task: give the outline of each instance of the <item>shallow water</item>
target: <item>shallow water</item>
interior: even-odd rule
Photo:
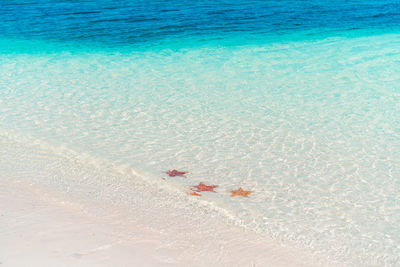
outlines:
[[[398,11],[394,2],[341,2],[334,6],[308,3],[300,11],[298,2],[285,1],[286,5],[269,2],[248,2],[247,6],[225,3],[209,7],[205,2],[193,9],[182,9],[160,12],[165,3],[152,2],[151,7],[134,2],[119,10],[89,1],[59,2],[60,7],[50,10],[47,5],[52,1],[41,1],[38,8],[32,3],[16,7],[10,3],[2,3],[3,21],[0,62],[0,135],[8,140],[44,144],[49,151],[106,170],[113,169],[128,176],[158,186],[166,182],[179,192],[186,193],[190,186],[202,182],[219,185],[218,194],[205,193],[202,199],[240,225],[283,241],[292,241],[345,264],[361,266],[399,265],[400,226],[400,104],[400,34],[395,30],[398,25]],[[187,178],[160,179],[168,169],[188,170]],[[255,192],[248,198],[231,198],[227,191],[240,187]],[[157,23],[133,22],[128,14],[151,19],[151,10],[160,16]],[[47,11],[49,18],[28,21],[28,14]],[[92,22],[106,14],[108,19],[103,31],[96,28],[99,22]],[[180,21],[186,25],[190,19],[197,23],[193,30],[175,26]],[[174,25],[174,32],[168,33],[161,25]],[[16,21],[6,17],[15,12],[21,15]],[[97,12],[75,11],[77,2],[82,8]],[[239,9],[253,11],[254,20]],[[343,10],[357,7],[358,15]],[[192,15],[196,10],[204,13],[197,19]],[[76,29],[72,26],[78,18],[81,26]],[[185,13],[181,16],[169,14],[177,11]],[[15,27],[15,21],[22,22],[20,28]],[[347,31],[352,27],[361,28],[357,31]],[[269,20],[265,19],[266,13],[271,13]],[[329,14],[322,18],[323,9]],[[380,34],[378,26],[386,29]],[[294,20],[285,20],[290,14]]]

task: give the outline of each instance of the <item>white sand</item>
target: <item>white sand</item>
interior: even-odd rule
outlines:
[[[226,222],[205,207],[199,206],[195,197],[168,191],[132,178],[124,176],[114,176],[114,171],[108,173],[105,167],[99,172],[89,164],[52,153],[48,150],[35,147],[31,148],[0,139],[0,267],[95,266],[280,266],[313,266],[316,261],[308,251],[283,247],[274,241],[232,225]]]
[[[84,206],[88,204],[67,200],[63,194],[38,185],[27,185],[25,180],[3,176],[0,180],[0,208],[1,212],[0,229],[0,266],[12,267],[17,266],[212,266],[305,266],[306,255],[287,249],[280,247],[269,241],[235,227],[213,220],[206,220],[204,224],[199,225],[196,221],[183,221],[173,215],[165,216],[163,224],[158,230],[148,226],[146,215],[137,217],[111,206],[107,207]],[[87,211],[97,209],[97,214]],[[213,229],[207,230],[212,225]]]

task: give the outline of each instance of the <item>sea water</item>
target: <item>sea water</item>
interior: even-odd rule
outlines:
[[[168,182],[177,193],[187,194],[191,186],[201,182],[218,185],[217,193],[204,193],[201,199],[236,224],[283,242],[289,241],[313,250],[343,264],[358,266],[399,266],[400,258],[400,7],[397,1],[153,1],[88,1],[18,0],[0,2],[0,135],[3,143],[23,143],[28,147],[39,143],[51,153],[69,158],[94,167],[99,171],[110,168],[155,187]],[[254,192],[248,198],[230,197],[229,191],[240,187]],[[169,178],[164,172],[173,169],[190,171],[186,178]]]

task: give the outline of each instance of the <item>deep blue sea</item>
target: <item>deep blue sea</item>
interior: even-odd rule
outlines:
[[[139,48],[164,44],[167,47],[191,47],[195,45],[241,45],[279,41],[299,40],[335,36],[354,36],[366,34],[398,31],[400,23],[399,1],[339,1],[244,1],[240,0],[230,1],[122,1],[98,0],[76,1],[63,1],[47,0],[35,1],[5,0],[0,3],[0,37],[5,38],[65,42],[71,42],[88,45],[95,45],[117,49],[123,47]]]
[[[0,151],[3,158],[14,151],[8,149],[18,143],[29,151],[40,149],[42,157],[61,157],[70,162],[78,162],[104,173],[114,172],[150,185],[182,194],[180,205],[205,205],[224,220],[283,242],[307,248],[337,264],[352,266],[400,266],[400,2],[392,0],[328,1],[242,1],[199,1],[49,0],[1,0],[0,5]],[[200,198],[186,196],[191,186],[201,182],[219,185],[218,194],[207,192]],[[165,170],[189,170],[187,178],[163,180]],[[254,191],[249,197],[231,197],[227,191],[239,188]],[[60,171],[73,172],[70,167],[59,166]],[[96,177],[85,177],[82,181],[87,182]],[[7,167],[0,164],[0,172]]]

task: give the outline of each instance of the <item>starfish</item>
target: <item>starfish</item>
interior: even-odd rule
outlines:
[[[171,177],[180,176],[186,177],[183,175],[189,172],[179,171],[178,171],[174,169],[175,170],[165,172]]]
[[[232,193],[231,197],[238,196],[242,196],[247,197],[253,192],[251,191],[247,191],[243,190],[241,187],[237,190],[235,190],[229,191]]]
[[[197,192],[205,191],[215,192],[217,191],[214,191],[214,188],[218,187],[218,185],[207,185],[203,183],[199,183],[199,185],[195,186],[192,187],[197,188],[197,190],[191,189]]]
[[[197,196],[202,196],[202,195],[196,192],[191,192],[190,195]]]

